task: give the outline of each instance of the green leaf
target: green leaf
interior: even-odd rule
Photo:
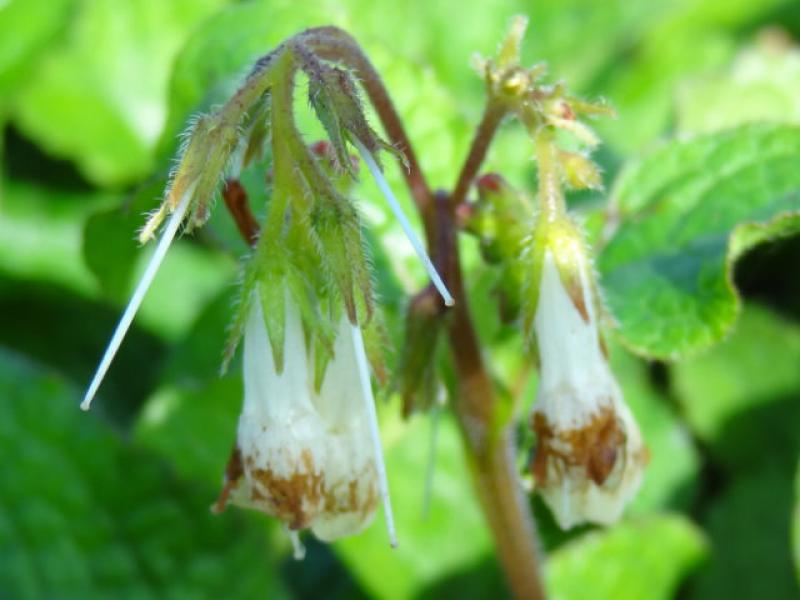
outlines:
[[[138,245],[135,241],[135,233],[142,225],[141,209],[132,211],[127,206],[100,210],[89,216],[84,225],[82,252],[85,263],[95,276],[100,285],[104,296],[120,304],[124,302],[130,294],[132,279],[139,254]],[[140,199],[143,195],[139,193],[135,196]]]
[[[40,281],[28,281],[23,278],[0,276],[0,347],[6,345],[67,377],[77,386],[86,386],[97,366],[97,362],[119,317],[118,310],[87,299],[62,286]],[[96,411],[116,424],[125,426],[131,421],[139,407],[158,380],[164,355],[164,346],[161,340],[134,323],[121,347],[114,366],[109,372],[100,391],[101,401],[96,404]]]
[[[592,532],[562,547],[550,556],[546,569],[546,582],[554,600],[582,600],[588,598],[595,600],[667,600],[674,597],[674,593],[681,581],[700,564],[707,553],[707,546],[701,530],[685,518],[675,515],[659,515],[647,519],[627,521],[610,529]]]
[[[695,494],[700,466],[700,458],[687,429],[670,408],[668,400],[654,388],[647,371],[647,365],[615,344],[611,349],[611,360],[613,371],[623,391],[625,400],[630,407],[639,426],[650,455],[650,460],[645,470],[642,487],[627,510],[626,514],[644,514],[660,509],[686,509]]]
[[[605,120],[599,122],[597,128],[603,138],[617,151],[629,154],[639,151],[671,129],[675,102],[675,90],[683,82],[723,67],[734,56],[741,33],[773,18],[771,13],[784,0],[764,0],[758,3],[747,0],[705,0],[700,2],[648,3],[639,7],[639,13],[633,15],[633,23],[625,31],[626,36],[592,85],[592,90],[609,98],[622,118],[615,121]]]
[[[797,473],[795,479],[795,497],[792,521],[792,542],[794,563],[795,573],[800,581],[800,463],[798,463]]]
[[[13,458],[0,472],[2,492],[0,518],[0,590],[16,599],[55,597],[67,598],[220,597],[249,598],[286,597],[276,574],[264,532],[240,515],[212,516],[207,509],[214,497],[208,488],[177,479],[151,455],[123,441],[95,417],[78,411],[79,395],[55,376],[42,372],[9,352],[0,352],[0,454]]]
[[[220,486],[231,449],[235,443],[237,419],[242,406],[243,386],[237,369],[224,378],[218,378],[219,368],[231,311],[231,293],[220,294],[206,306],[188,333],[174,348],[166,363],[163,384],[148,399],[134,427],[134,437],[137,442],[167,458],[176,470],[184,477],[206,482],[215,489]]]
[[[690,582],[686,596],[690,600],[725,600],[731,598],[739,600],[792,600],[800,597],[800,589],[792,566],[790,533],[793,502],[793,484],[791,475],[769,467],[762,467],[736,479],[711,506],[703,520],[704,527],[711,539],[711,560]]]
[[[726,465],[744,469],[758,469],[769,463],[780,463],[791,471],[800,452],[800,439],[797,434],[797,424],[800,420],[800,407],[797,402],[800,384],[800,327],[756,305],[747,305],[731,337],[707,354],[673,366],[673,387],[686,421],[696,435],[710,446],[716,457],[722,459]]]
[[[92,275],[83,263],[81,254],[82,232],[80,223],[94,211],[104,210],[113,203],[113,197],[105,194],[72,192],[24,183],[2,180],[3,194],[0,203],[0,272],[26,279],[35,279],[60,285],[91,297],[97,287]]]
[[[213,492],[210,503],[221,489],[223,477],[230,453],[236,439],[236,427],[243,394],[241,379],[238,375],[206,381],[200,384],[169,384],[161,387],[149,398],[136,423],[134,437],[138,443],[166,458],[181,476],[206,483]]]
[[[9,0],[0,7],[0,99],[0,110],[6,108],[5,103],[12,99],[17,87],[26,80],[37,59],[54,39],[69,19],[69,11],[75,3],[74,0]]]
[[[24,183],[6,182],[0,209],[0,273],[13,277],[56,284],[90,299],[99,298],[98,286],[119,306],[127,299],[126,288],[130,284],[131,268],[134,279],[141,275],[155,244],[141,249],[135,239],[135,234],[142,222],[139,212],[153,198],[147,192],[155,194],[158,187],[143,187],[130,205],[106,194],[68,192]],[[180,337],[190,326],[206,302],[234,280],[237,266],[233,258],[186,242],[195,238],[189,238],[173,244],[143,304],[136,321],[168,338]],[[82,223],[88,219],[90,223],[88,232]]]
[[[733,325],[739,312],[739,300],[732,283],[731,267],[737,258],[752,246],[800,231],[800,127],[764,124],[743,127],[686,141],[673,141],[645,157],[622,174],[613,189],[613,210],[622,224],[599,257],[598,263],[611,312],[619,320],[619,337],[631,350],[646,356],[673,359],[691,355],[720,341]]]
[[[715,131],[746,123],[762,121],[777,121],[796,124],[800,123],[800,104],[796,101],[800,94],[800,50],[765,34],[754,44],[743,49],[738,53],[731,66],[723,73],[717,73],[688,81],[679,90],[677,106],[677,130],[683,134]]]
[[[220,5],[223,0],[178,0],[170,2],[155,0],[85,0],[79,4],[77,13],[62,43],[52,49],[31,74],[15,105],[14,121],[26,135],[54,155],[74,160],[89,179],[98,184],[117,185],[133,181],[147,174],[152,167],[153,151],[165,121],[168,75],[175,55],[193,27]]]
[[[403,424],[398,417],[399,407],[393,407],[391,419],[383,419],[382,429],[390,488],[399,539],[399,548],[391,549],[380,509],[371,526],[359,535],[336,542],[334,549],[366,590],[381,598],[410,598],[448,572],[468,567],[490,552],[491,544],[489,534],[473,493],[468,469],[464,463],[462,443],[454,422],[442,416],[439,425],[435,470],[428,514],[424,515],[425,479],[429,459],[431,420],[416,418]]]

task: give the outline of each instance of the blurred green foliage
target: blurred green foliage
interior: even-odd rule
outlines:
[[[379,409],[401,545],[392,552],[380,525],[329,547],[311,542],[306,562],[295,564],[279,526],[262,516],[234,511],[210,516],[234,434],[242,386],[236,369],[222,379],[216,376],[240,261],[245,250],[226,212],[217,210],[207,228],[173,246],[90,416],[77,412],[78,399],[148,253],[133,242],[144,213],[156,205],[187,119],[225,99],[252,62],[288,35],[313,25],[339,24],[359,39],[385,80],[433,185],[451,186],[482,108],[483,84],[468,65],[472,53],[492,54],[511,14],[527,13],[533,23],[524,48],[527,61],[547,60],[552,74],[589,97],[607,96],[620,118],[596,125],[606,143],[598,153],[610,191],[576,197],[601,250],[597,263],[619,328],[611,345],[613,365],[653,456],[643,489],[619,526],[559,533],[541,503],[533,501],[547,553],[546,578],[554,599],[797,598],[799,569],[800,315],[798,216],[800,209],[799,51],[800,9],[793,0],[543,0],[370,2],[350,0],[299,3],[286,0],[0,0],[0,153],[0,457],[0,598],[200,597],[463,598],[503,597],[508,593],[472,488],[456,425],[444,410],[440,420],[431,489],[425,492],[433,424],[428,416],[401,421],[399,399],[391,395]],[[423,283],[423,274],[370,181],[357,188],[393,344],[398,347],[406,298]],[[522,390],[521,415],[528,409],[537,382],[517,331],[488,309],[474,315],[501,390]],[[504,128],[485,165],[530,191],[536,186],[530,148],[519,127]],[[491,306],[498,274],[480,262],[477,246],[463,241],[473,306]],[[309,141],[322,134],[302,100],[297,103]],[[625,347],[658,358],[682,361],[646,363]],[[402,191],[399,167],[389,166],[390,180]]]

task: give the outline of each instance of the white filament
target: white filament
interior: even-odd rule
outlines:
[[[384,196],[412,246],[437,290],[447,306],[452,306],[454,302],[453,298],[426,252],[421,242],[414,232],[408,220],[402,210],[388,183],[369,150],[357,139],[353,137],[353,142]]]
[[[305,547],[300,539],[299,532],[295,530],[291,530],[287,527],[286,529],[291,541],[293,550],[293,558],[298,561],[303,560],[305,557],[306,551]]]
[[[166,254],[188,209],[194,190],[194,183],[186,190],[174,212],[171,216],[154,252],[126,308],[121,317],[80,406],[82,410],[86,411],[90,409],[91,403],[111,364]]]
[[[382,449],[373,394],[371,384],[368,364],[365,352],[361,331],[358,325],[353,325],[351,328],[359,374],[363,392],[363,398],[369,421],[378,477],[379,489],[384,504],[384,515],[391,547],[396,548],[398,544],[389,492],[388,482]]]

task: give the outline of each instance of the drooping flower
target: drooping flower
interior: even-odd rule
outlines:
[[[530,424],[538,439],[531,468],[539,492],[564,530],[582,522],[608,524],[615,522],[640,486],[648,455],[638,427],[609,366],[599,329],[597,300],[589,265],[579,233],[570,227],[564,227],[559,243],[546,244],[541,263],[537,305],[533,322],[540,362],[540,380]]]
[[[378,504],[385,492],[383,462],[374,438],[374,413],[370,410],[372,395],[361,375],[364,347],[345,315],[341,318],[334,342],[333,353],[319,390],[315,389],[313,357],[307,346],[298,306],[287,293],[283,369],[277,369],[259,298],[253,297],[244,337],[244,405],[239,421],[236,446],[226,476],[225,486],[216,507],[219,511],[228,503],[259,510],[284,521],[291,532],[309,528],[321,540],[330,541],[359,532],[371,522]]]
[[[247,165],[259,166],[266,143],[271,146],[270,191],[266,220],[259,228],[253,219],[241,220],[240,229],[255,247],[247,263],[239,311],[236,315],[222,370],[227,366],[241,337],[245,337],[244,364],[245,398],[234,450],[225,475],[225,486],[215,508],[221,510],[229,503],[255,508],[280,518],[292,532],[297,555],[301,554],[297,531],[310,528],[320,539],[331,540],[360,531],[372,520],[378,501],[382,499],[391,545],[396,541],[367,358],[362,333],[381,329],[375,311],[370,263],[366,254],[359,215],[347,191],[355,172],[345,144],[357,146],[447,305],[454,301],[398,205],[377,164],[377,151],[393,148],[378,138],[366,121],[354,83],[348,72],[324,61],[298,44],[284,44],[258,63],[228,102],[212,115],[198,118],[190,131],[161,207],[151,216],[140,237],[142,243],[153,237],[167,215],[171,215],[153,258],[126,309],[81,406],[87,410],[171,242],[182,225],[188,231],[206,222],[221,177],[244,198],[231,212],[249,210],[245,193],[238,180]],[[330,173],[304,143],[293,117],[295,77],[300,69],[308,74],[310,99],[330,139],[336,159]],[[369,353],[374,365],[379,366],[378,352]]]

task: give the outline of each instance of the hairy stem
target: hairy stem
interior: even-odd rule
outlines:
[[[515,597],[529,599],[544,599],[545,594],[539,571],[538,543],[534,523],[526,497],[520,485],[514,458],[516,445],[512,423],[498,421],[498,400],[482,355],[480,346],[470,314],[463,279],[456,236],[455,205],[446,198],[442,198],[437,216],[448,224],[441,228],[451,233],[442,241],[448,248],[448,284],[456,300],[448,330],[449,341],[457,372],[459,388],[455,405],[456,415],[464,435],[479,497],[487,519],[493,532],[500,559]]]
[[[539,176],[539,189],[538,196],[539,208],[544,218],[551,221],[564,215],[566,211],[566,206],[558,168],[558,150],[555,144],[553,133],[549,128],[544,127],[534,136],[536,159]]]
[[[478,171],[484,160],[490,144],[507,111],[501,103],[490,100],[485,109],[482,119],[476,132],[470,149],[450,198],[451,205],[455,207],[464,202],[466,195],[476,176]]]
[[[403,174],[411,194],[419,210],[424,214],[432,209],[432,195],[431,191],[401,120],[378,73],[355,40],[347,32],[335,27],[322,27],[308,30],[299,36],[322,58],[341,62],[351,68],[363,87],[382,124],[386,134],[393,146],[403,154],[406,163],[403,167]]]

